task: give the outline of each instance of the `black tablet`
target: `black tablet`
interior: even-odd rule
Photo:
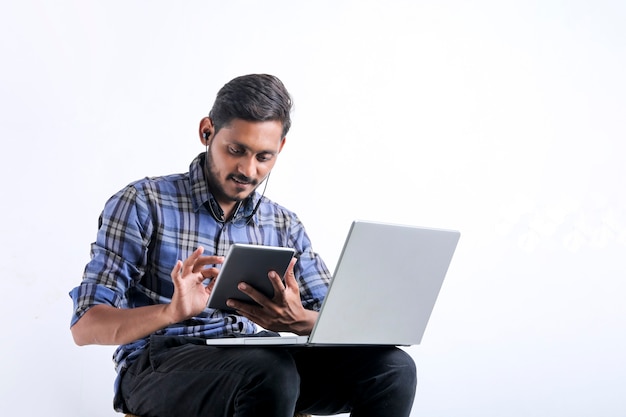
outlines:
[[[226,304],[227,299],[231,298],[250,303],[255,303],[252,299],[238,289],[237,285],[241,282],[246,282],[268,297],[272,299],[274,291],[268,276],[269,272],[273,270],[283,277],[289,264],[295,253],[294,249],[290,248],[247,244],[233,244],[226,256],[225,260],[217,277],[207,306],[211,308],[232,311]]]

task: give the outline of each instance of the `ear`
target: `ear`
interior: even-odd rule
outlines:
[[[208,145],[213,136],[214,132],[214,126],[212,121],[210,117],[205,117],[200,121],[199,128],[199,135],[201,143],[205,146],[209,146]]]
[[[279,148],[278,152],[279,154],[282,150],[286,142],[286,137],[287,136],[283,137],[279,146]]]

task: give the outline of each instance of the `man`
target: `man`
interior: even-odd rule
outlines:
[[[120,345],[114,355],[117,372],[114,405],[116,410],[144,416],[293,416],[294,411],[322,414],[350,412],[355,416],[408,416],[414,399],[416,380],[414,363],[404,351],[393,347],[291,348],[236,347],[208,347],[203,339],[256,333],[258,325],[273,332],[287,331],[303,335],[310,334],[329,284],[329,270],[312,248],[305,229],[295,214],[255,191],[268,178],[284,146],[290,126],[291,98],[281,81],[273,76],[255,74],[234,78],[219,91],[209,116],[201,120],[198,133],[205,150],[193,160],[188,173],[138,180],[118,192],[106,204],[99,222],[99,229],[81,284],[70,292],[75,305],[70,329],[77,345],[95,344]],[[255,306],[229,299],[236,313],[206,308],[216,268],[233,242],[293,247],[297,253],[282,280],[274,271],[267,274],[276,292],[270,300],[243,282],[238,288],[259,303]]]

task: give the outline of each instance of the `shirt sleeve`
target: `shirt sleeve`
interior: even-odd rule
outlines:
[[[145,199],[140,198],[136,188],[131,184],[108,200],[99,219],[99,227],[96,240],[91,247],[91,259],[85,268],[81,284],[70,291],[70,296],[73,300],[73,313],[71,321],[72,326],[94,305],[105,304],[117,307],[124,307],[126,291],[140,279],[144,272],[147,258],[147,249],[150,242],[151,224]]]
[[[291,239],[298,253],[299,258],[294,270],[296,276],[299,282],[301,299],[304,307],[311,310],[319,311],[327,292],[331,276],[330,272],[321,257],[313,250],[311,242],[301,222],[297,218],[291,230]]]

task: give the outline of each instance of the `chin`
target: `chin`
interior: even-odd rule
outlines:
[[[240,190],[236,190],[228,197],[233,201],[239,202],[244,200],[253,194],[256,188],[252,188],[254,189],[249,189],[238,191]]]
[[[227,197],[231,202],[236,203],[240,202],[244,200],[249,197],[252,193],[245,193],[241,192],[243,193],[234,193],[227,196]]]

